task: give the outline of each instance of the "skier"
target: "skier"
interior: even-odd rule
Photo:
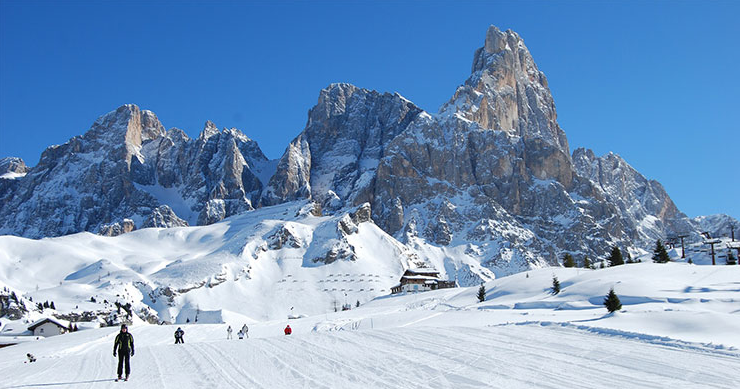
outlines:
[[[231,326],[228,326],[227,331],[227,340],[233,339],[232,338],[232,330]]]
[[[184,343],[183,335],[184,337],[184,332],[179,326],[178,328],[174,333],[175,339],[175,344],[182,343]]]
[[[130,356],[134,356],[134,340],[132,335],[128,332],[126,324],[122,324],[119,334],[116,337],[114,343],[113,356],[116,357],[118,353],[119,360],[117,372],[118,374],[116,381],[121,380],[125,362],[125,381],[128,380],[130,373]]]
[[[244,324],[241,331],[242,331],[245,337],[248,338],[248,326],[245,324]]]
[[[284,330],[284,334],[286,335],[290,335],[292,334],[292,330],[290,326],[291,325],[287,325],[285,329]]]
[[[240,330],[237,335],[238,335],[238,339],[242,340],[244,337],[244,333]]]
[[[30,363],[35,362],[36,360],[35,356],[31,355],[33,354],[27,353],[27,357]]]

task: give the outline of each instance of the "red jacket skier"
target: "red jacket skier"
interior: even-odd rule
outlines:
[[[290,326],[288,324],[284,330],[284,334],[286,335],[290,335],[292,332],[292,330]]]

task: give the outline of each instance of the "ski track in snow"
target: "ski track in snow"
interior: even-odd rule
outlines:
[[[140,343],[164,331],[157,326],[135,328],[139,341],[138,352],[131,358],[132,370],[131,379],[127,384],[113,383],[118,358],[113,358],[111,334],[102,335],[95,329],[73,347],[68,347],[70,342],[62,342],[33,364],[22,364],[13,356],[15,346],[0,350],[0,388],[103,388],[125,385],[132,388],[364,388],[489,388],[667,388],[733,388],[739,385],[740,354],[698,345],[683,346],[584,330],[576,326],[531,323],[526,324],[476,327],[430,327],[416,326],[370,330],[315,332],[246,340],[203,340],[177,345],[162,342],[146,345]]]

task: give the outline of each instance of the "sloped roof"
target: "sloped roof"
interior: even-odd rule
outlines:
[[[48,322],[52,323],[62,328],[67,329],[69,326],[70,322],[52,317],[48,317],[37,320],[27,328],[31,331],[45,323]]]

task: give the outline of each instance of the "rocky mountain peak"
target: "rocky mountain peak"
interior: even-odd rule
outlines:
[[[527,139],[541,139],[554,145],[566,154],[570,155],[566,136],[558,124],[554,102],[544,73],[540,72],[521,37],[511,30],[503,32],[492,25],[487,31],[484,46],[475,51],[471,75],[464,84],[458,88],[451,100],[441,107],[440,112],[447,116],[456,116],[475,122],[482,128],[501,131]]]
[[[208,120],[204,123],[204,127],[199,136],[200,139],[206,140],[211,137],[211,136],[216,135],[220,132],[218,128],[212,121]]]
[[[15,157],[7,157],[0,159],[0,176],[1,176],[7,173],[23,174],[27,173],[30,169],[21,158]]]
[[[503,32],[497,27],[491,24],[486,33],[486,36],[483,48],[486,54],[495,54],[506,50],[510,50],[518,48],[520,44],[523,45],[523,41],[519,35],[511,30]],[[483,69],[476,69],[474,66],[473,72]]]

